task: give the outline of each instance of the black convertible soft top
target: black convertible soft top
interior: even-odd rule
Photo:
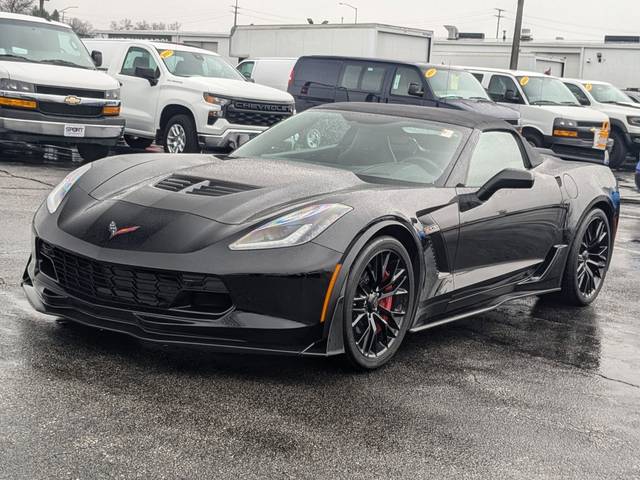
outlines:
[[[345,102],[341,103],[331,103],[314,107],[314,109],[333,110],[367,113],[402,117],[424,120],[446,123],[459,126],[483,130],[496,129],[502,129],[515,130],[513,126],[504,121],[488,116],[466,111],[457,110],[446,108],[438,108],[412,105],[377,103],[360,102]]]

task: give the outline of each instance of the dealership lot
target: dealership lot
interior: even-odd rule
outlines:
[[[29,251],[29,226],[33,213],[50,189],[73,167],[69,164],[42,164],[34,154],[32,162],[0,162],[0,272],[0,366],[0,478],[204,478],[241,476],[245,478],[318,477],[340,478],[432,476],[438,478],[637,478],[640,474],[640,329],[639,272],[640,264],[640,203],[624,203],[612,266],[602,294],[593,306],[577,312],[534,299],[516,301],[491,313],[408,337],[395,360],[385,369],[357,376],[334,361],[212,354],[205,351],[144,345],[123,336],[56,322],[31,310],[18,285]],[[624,186],[630,185],[631,173],[623,173]],[[623,198],[632,198],[631,191],[624,189]]]

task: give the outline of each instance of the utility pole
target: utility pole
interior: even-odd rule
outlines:
[[[235,6],[233,7],[234,11],[234,30],[237,26],[238,8],[238,0],[235,1]]]
[[[39,14],[42,16],[44,12],[44,2],[50,0],[39,0]]]
[[[520,42],[522,23],[524,4],[524,0],[518,0],[517,10],[513,38],[511,54],[510,65],[510,70],[517,70],[518,65]]]
[[[495,8],[495,9],[498,13],[499,14],[495,15],[497,18],[497,24],[496,35],[496,39],[499,39],[500,24],[502,16],[502,13],[506,11],[505,10],[500,8]]]

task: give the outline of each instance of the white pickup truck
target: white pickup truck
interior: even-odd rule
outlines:
[[[288,93],[248,81],[219,55],[209,51],[184,45],[151,41],[86,39],[85,43],[89,49],[101,52],[107,73],[120,82],[124,116],[127,122],[124,140],[133,148],[143,148],[154,142],[163,145],[167,153],[198,152],[204,148],[221,149],[234,149],[245,141],[294,113],[294,100]]]
[[[90,56],[86,48],[68,25],[35,17],[0,12],[0,141],[24,142],[70,146],[76,145],[81,156],[86,160],[93,160],[108,155],[109,147],[116,145],[123,132],[124,120],[120,115],[119,84],[113,79],[96,69],[96,65],[100,65],[100,55],[96,51]]]

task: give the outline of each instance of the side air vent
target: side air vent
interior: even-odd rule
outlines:
[[[161,189],[176,192],[183,190],[196,184],[205,181],[205,179],[200,179],[198,178],[180,175],[173,175],[166,178],[157,183],[154,187]]]
[[[206,196],[222,196],[246,191],[253,190],[257,187],[252,186],[215,181],[208,181],[205,183],[201,184],[190,190],[187,193]]]

